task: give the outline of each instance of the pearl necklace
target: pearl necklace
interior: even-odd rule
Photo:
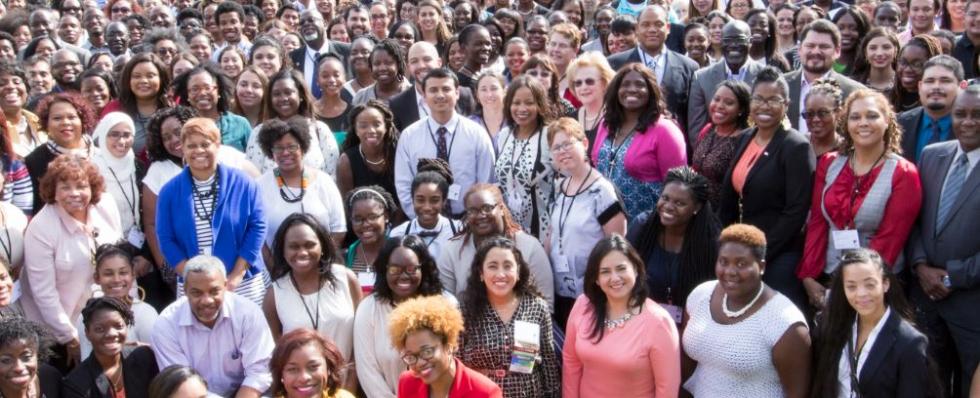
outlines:
[[[760,289],[752,300],[746,305],[741,309],[737,311],[733,311],[729,309],[728,304],[728,295],[726,292],[723,296],[723,305],[722,310],[725,315],[730,318],[736,318],[742,315],[758,301],[762,294],[765,288],[765,284],[760,284]]]

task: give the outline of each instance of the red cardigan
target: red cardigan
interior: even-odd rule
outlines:
[[[870,171],[864,185],[860,188],[860,192],[851,205],[851,195],[855,182],[855,176],[849,167],[844,167],[824,196],[825,179],[830,164],[839,156],[837,151],[823,155],[819,160],[815,174],[810,213],[806,228],[806,242],[803,256],[797,270],[797,276],[801,279],[808,277],[817,278],[823,273],[826,262],[826,250],[828,243],[829,226],[820,206],[825,200],[828,213],[838,227],[843,227],[850,222],[861,205],[868,190],[884,166],[880,165]],[[893,266],[904,246],[920,210],[922,195],[922,190],[917,168],[904,158],[900,158],[892,177],[892,192],[888,200],[883,217],[875,235],[870,239],[869,248],[878,252],[888,265]]]
[[[449,398],[502,398],[502,390],[492,381],[482,374],[466,367],[462,362],[454,358],[456,369],[453,384],[449,393]],[[402,398],[428,398],[429,394],[427,385],[420,379],[414,376],[410,370],[402,373],[399,379],[398,392],[397,397]]]

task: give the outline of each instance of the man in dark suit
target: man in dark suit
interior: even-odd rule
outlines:
[[[918,324],[930,335],[930,348],[941,368],[942,380],[949,380],[950,373],[960,380],[957,386],[965,396],[980,358],[980,318],[976,309],[980,301],[980,237],[976,224],[980,217],[980,172],[977,167],[980,157],[980,86],[970,86],[959,94],[953,105],[953,133],[957,139],[930,145],[924,149],[918,164],[923,195],[922,208],[917,225],[909,239],[910,259],[915,280],[910,285],[910,297],[917,307]],[[961,371],[953,373],[957,366]]]
[[[898,122],[903,132],[902,137],[902,153],[904,157],[913,162],[918,160],[924,148],[930,144],[953,139],[951,113],[954,102],[962,87],[965,87],[963,66],[953,57],[946,55],[939,55],[927,61],[924,67],[923,75],[918,84],[919,101],[922,105],[902,113],[898,115]]]
[[[837,80],[842,90],[843,99],[847,97],[850,93],[865,86],[845,76],[833,71],[832,66],[841,53],[841,37],[840,32],[835,24],[829,21],[820,19],[813,22],[804,29],[801,35],[801,41],[799,46],[801,69],[786,73],[784,76],[790,88],[789,108],[787,114],[793,128],[804,134],[808,133],[806,124],[801,116],[802,106],[810,88],[816,80],[823,78]]]
[[[623,66],[629,63],[643,63],[653,71],[664,93],[667,103],[667,107],[682,128],[687,126],[687,100],[694,74],[698,67],[696,62],[685,56],[666,47],[665,42],[670,33],[670,25],[668,21],[668,13],[662,6],[654,4],[643,9],[638,20],[636,31],[638,39],[638,45],[633,49],[616,54],[609,57],[609,62],[613,69],[618,70]]]
[[[407,60],[408,71],[414,83],[414,89],[407,90],[391,98],[390,104],[394,117],[395,128],[400,132],[408,126],[424,117],[429,115],[429,108],[424,100],[422,80],[431,70],[442,68],[443,62],[434,45],[423,40],[415,43],[410,47]],[[473,113],[475,104],[472,94],[469,88],[459,87],[460,95],[456,105],[456,112],[467,117]]]
[[[725,25],[722,32],[722,45],[724,62],[719,62],[696,71],[691,86],[688,107],[688,113],[687,136],[689,145],[693,146],[701,129],[711,120],[706,107],[711,101],[720,83],[726,80],[737,80],[751,85],[757,74],[764,66],[748,57],[751,37],[751,30],[748,24],[740,20],[733,20]]]
[[[967,80],[971,79],[977,76],[978,72],[976,62],[977,49],[980,48],[980,15],[980,1],[976,0],[971,0],[966,3],[964,21],[966,30],[963,33],[956,41],[952,53],[954,57],[964,65],[964,75]]]
[[[300,33],[308,45],[292,51],[289,55],[294,67],[303,73],[304,81],[318,100],[322,94],[315,75],[318,60],[321,54],[332,53],[342,60],[344,65],[348,65],[348,59],[350,52],[350,46],[344,43],[332,42],[326,36],[324,20],[319,13],[307,10],[302,13],[300,19]]]

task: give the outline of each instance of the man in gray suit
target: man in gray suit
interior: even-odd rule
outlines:
[[[790,72],[784,75],[790,87],[791,92],[789,109],[787,115],[794,129],[806,135],[807,131],[806,123],[801,116],[801,107],[813,83],[820,78],[836,79],[842,90],[843,99],[847,97],[850,93],[865,86],[845,76],[833,71],[832,66],[841,53],[841,37],[840,32],[835,24],[827,20],[819,19],[806,26],[801,34],[801,41],[799,46],[801,69]]]
[[[641,63],[649,67],[657,78],[667,103],[668,110],[674,115],[679,127],[684,128],[687,124],[687,97],[689,93],[694,73],[698,68],[698,64],[689,58],[677,52],[670,50],[665,44],[672,28],[668,21],[667,11],[660,5],[653,4],[644,8],[641,12],[636,25],[637,46],[633,49],[627,50],[611,56],[608,59],[611,67],[617,71],[623,66],[629,63]]]
[[[708,113],[707,106],[711,101],[720,83],[726,80],[736,80],[744,82],[751,86],[756,74],[765,66],[749,58],[751,30],[748,24],[740,20],[733,20],[725,25],[722,32],[722,46],[724,62],[719,62],[696,71],[691,87],[688,105],[688,114],[687,133],[688,141],[692,147],[700,131],[710,120]]]
[[[958,386],[964,394],[969,390],[970,381],[980,359],[980,317],[977,309],[980,304],[980,237],[976,223],[980,218],[980,171],[976,165],[980,160],[980,86],[970,86],[959,94],[953,106],[953,131],[956,139],[927,146],[923,151],[918,165],[923,194],[923,198],[919,221],[910,238],[910,261],[916,281],[910,283],[910,296],[917,308],[918,322],[930,337],[930,349],[943,370],[945,381],[951,373],[959,380]]]

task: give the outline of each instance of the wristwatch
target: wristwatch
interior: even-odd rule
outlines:
[[[949,274],[945,275],[941,278],[941,282],[946,289],[952,289],[951,282],[949,275],[947,275]]]

